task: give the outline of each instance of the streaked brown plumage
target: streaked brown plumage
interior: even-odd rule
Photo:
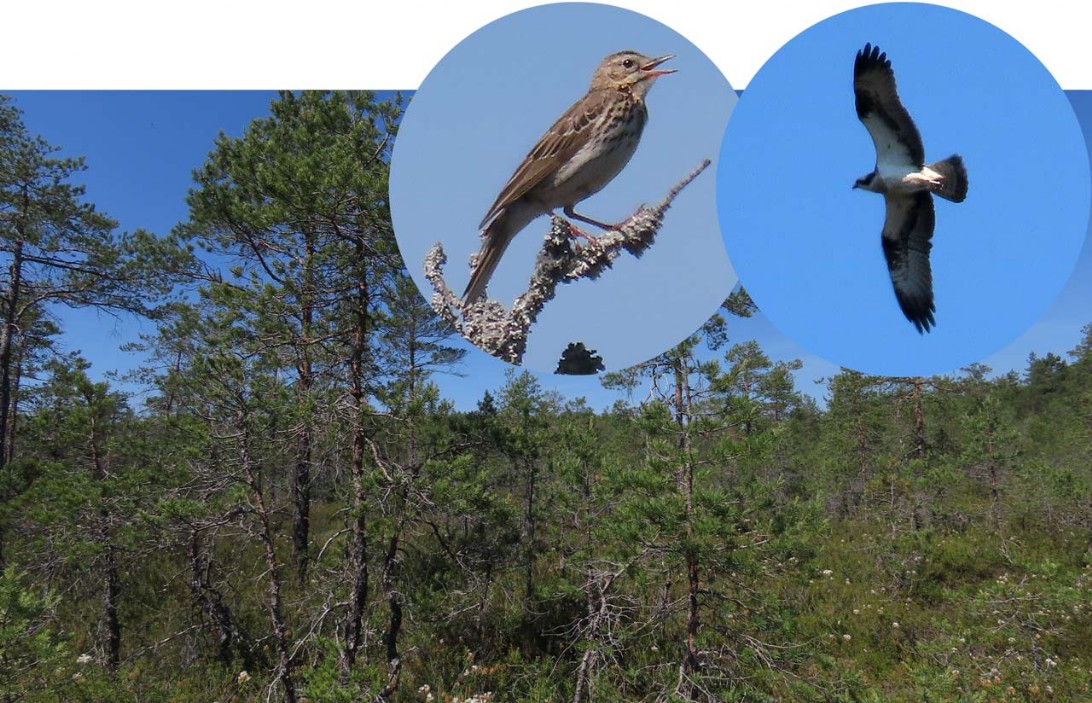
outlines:
[[[481,223],[483,244],[464,294],[465,302],[474,302],[484,295],[486,286],[504,252],[514,237],[536,217],[561,208],[568,217],[604,228],[609,226],[575,213],[575,205],[605,187],[627,164],[635,151],[647,120],[645,96],[657,77],[674,72],[674,69],[658,69],[671,55],[652,59],[633,51],[622,51],[607,56],[595,70],[588,93],[568,109],[541,138],[512,175]]]

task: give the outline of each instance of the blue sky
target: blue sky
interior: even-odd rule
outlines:
[[[643,203],[656,204],[675,183],[706,158],[715,159],[736,96],[719,70],[687,40],[665,26],[636,13],[602,5],[569,3],[532,8],[506,17],[480,29],[451,50],[422,83],[403,120],[392,161],[391,194],[395,232],[412,275],[423,290],[429,290],[420,268],[426,252],[436,241],[442,241],[449,259],[445,272],[448,284],[460,294],[469,276],[468,257],[480,248],[478,224],[516,167],[554,120],[586,92],[593,70],[607,54],[630,48],[651,56],[677,54],[667,65],[679,72],[659,78],[647,98],[650,119],[635,157],[615,180],[576,208],[577,212],[607,222],[621,221]],[[610,370],[643,361],[677,344],[707,319],[736,283],[714,219],[715,181],[712,166],[677,197],[655,244],[640,260],[624,254],[601,279],[562,285],[531,331],[524,367],[552,372],[565,345],[578,340],[597,350]],[[508,305],[524,291],[550,220],[542,216],[518,234],[489,285],[489,294]]]
[[[48,142],[61,148],[61,156],[84,156],[88,169],[73,179],[86,186],[86,197],[102,212],[119,221],[122,231],[142,228],[162,235],[189,216],[184,197],[192,183],[192,171],[202,165],[220,131],[238,137],[254,118],[268,116],[268,105],[277,94],[265,91],[10,91],[29,131],[41,135]],[[67,351],[79,350],[92,364],[92,372],[98,376],[114,371],[125,373],[140,364],[136,355],[119,351],[119,347],[155,330],[153,323],[126,315],[118,317],[97,310],[56,308],[64,334],[60,345]]]
[[[128,229],[141,227],[163,233],[187,215],[184,200],[193,169],[201,165],[218,131],[238,136],[252,119],[267,115],[273,93],[260,91],[186,92],[79,92],[12,92],[29,128],[61,147],[66,155],[86,155],[89,168],[82,176],[90,200]],[[1024,370],[1028,353],[1064,353],[1078,344],[1081,326],[1092,321],[1092,245],[1087,242],[1074,274],[1043,318],[1013,343],[983,360],[997,371]],[[126,372],[140,363],[138,356],[118,351],[119,346],[154,328],[150,323],[128,318],[117,319],[90,311],[62,312],[62,348],[81,351],[92,363],[92,373],[99,377],[111,371]],[[805,366],[797,375],[797,387],[809,393],[823,395],[814,380],[837,372],[837,367],[819,358],[779,332],[764,314],[747,320],[730,319],[729,328],[732,341],[756,339],[773,359],[804,359]],[[463,376],[437,376],[443,394],[462,409],[473,408],[485,389],[499,389],[510,366],[473,349],[459,369]],[[594,407],[605,408],[622,396],[602,389],[596,378],[569,378],[541,375],[542,386],[570,398],[585,396]],[[1088,140],[1092,143],[1092,90],[1068,93]],[[126,389],[139,393],[139,387],[126,385]],[[871,194],[854,193],[867,201]]]
[[[1077,262],[1088,226],[1090,185],[1085,145],[1069,102],[1040,62],[1012,38],[971,15],[929,5],[897,4],[854,9],[811,27],[778,51],[751,80],[728,128],[718,175],[719,213],[729,252],[743,284],[776,327],[811,353],[832,362],[871,373],[891,375],[933,374],[955,370],[1004,348],[1034,324],[1053,303]],[[853,55],[867,42],[879,45],[893,64],[902,101],[918,124],[930,162],[957,152],[964,156],[971,188],[964,204],[937,200],[932,257],[937,326],[921,336],[898,309],[879,242],[885,212],[883,196],[851,189],[855,179],[871,171],[876,157],[870,137],[855,115],[852,82]]]

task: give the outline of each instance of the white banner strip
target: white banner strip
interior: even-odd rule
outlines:
[[[414,89],[448,50],[479,27],[506,14],[540,3],[523,0],[494,0],[452,3],[401,2],[385,3],[314,0],[310,2],[206,0],[183,2],[149,2],[145,0],[50,1],[5,3],[0,28],[0,89],[148,89],[331,88]],[[766,59],[799,32],[828,16],[869,3],[851,0],[772,0],[725,3],[715,10],[707,0],[623,0],[614,4],[644,13],[682,33],[709,55],[736,88],[744,88]],[[1011,34],[1037,55],[1065,89],[1092,89],[1092,42],[1088,42],[1088,7],[1073,0],[937,0],[939,4],[970,12]]]

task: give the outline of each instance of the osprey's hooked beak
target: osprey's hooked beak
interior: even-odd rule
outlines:
[[[662,69],[656,70],[658,66],[675,57],[674,53],[651,60],[641,67],[642,74],[642,78],[652,78],[676,72],[678,69]]]

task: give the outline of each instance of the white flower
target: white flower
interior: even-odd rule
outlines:
[[[891,623],[893,628],[898,628],[900,627],[900,623],[896,621]]]
[[[241,685],[247,683],[251,678],[251,676],[245,669],[238,674],[237,679],[237,683]]]
[[[825,569],[820,573],[825,577],[830,577],[833,573],[833,571],[829,569]]]
[[[418,692],[423,694],[427,694],[430,690],[430,685],[426,683],[426,684],[423,685],[419,687]]]
[[[842,638],[843,638],[844,641],[850,641],[852,638],[850,634],[843,634]]]
[[[80,655],[77,659],[77,663],[82,665],[83,664],[87,664],[93,662],[93,657],[90,655],[85,653]]]

